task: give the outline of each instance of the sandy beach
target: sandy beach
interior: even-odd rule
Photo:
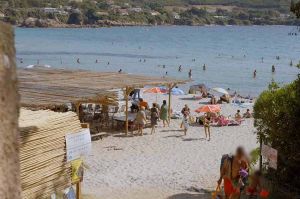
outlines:
[[[214,189],[219,175],[219,171],[221,156],[234,151],[238,145],[243,145],[248,152],[259,146],[254,133],[253,119],[246,119],[241,126],[212,127],[211,141],[205,140],[204,128],[200,126],[191,126],[188,131],[187,135],[183,137],[183,132],[180,128],[181,119],[172,119],[169,128],[163,128],[162,123],[159,123],[156,133],[150,136],[151,128],[145,129],[144,136],[133,136],[125,137],[123,133],[118,133],[92,143],[92,153],[86,157],[85,162],[88,168],[85,172],[83,187],[83,193],[87,198],[124,199],[165,199],[190,199],[198,198],[202,199],[211,198],[211,194],[207,191]],[[193,117],[198,115],[193,111],[207,102],[207,100],[198,101],[190,99],[192,96],[172,96],[172,109],[179,112],[186,103],[190,106]],[[243,114],[247,109],[231,104],[221,104],[222,109],[221,113],[226,116],[233,116],[239,108]],[[144,94],[144,99],[150,104],[156,101],[156,94]],[[161,104],[162,100],[169,97],[166,95],[158,95],[157,102]]]

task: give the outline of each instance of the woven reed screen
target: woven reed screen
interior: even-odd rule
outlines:
[[[37,199],[49,198],[52,193],[58,192],[70,186],[71,182],[71,171],[70,164],[66,162],[65,134],[79,132],[81,129],[80,123],[76,114],[72,112],[60,113],[49,111],[33,111],[21,109],[19,121],[20,131],[20,156],[21,174],[22,196],[25,199],[32,199],[39,198]]]

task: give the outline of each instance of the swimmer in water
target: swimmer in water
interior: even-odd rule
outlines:
[[[144,59],[144,62],[146,62],[146,59]]]
[[[20,63],[23,63],[23,58],[21,58],[20,61]]]
[[[182,70],[182,66],[180,65],[178,69],[178,72],[181,72]]]
[[[98,63],[98,60],[96,59],[95,63]]]
[[[253,78],[257,78],[256,77],[257,72],[255,68],[253,75]]]
[[[188,74],[189,78],[192,78],[192,69],[190,69]]]
[[[163,69],[164,68],[167,66],[163,65]]]
[[[275,71],[275,67],[276,66],[272,65],[272,73],[276,72]]]
[[[140,59],[139,62],[142,62],[142,59]]]
[[[204,63],[203,68],[204,72],[206,69],[206,65]]]
[[[264,61],[264,57],[262,57],[261,60],[262,64]]]
[[[107,62],[107,65],[110,65],[110,62]]]
[[[166,70],[165,76],[169,75],[168,74],[168,72]]]

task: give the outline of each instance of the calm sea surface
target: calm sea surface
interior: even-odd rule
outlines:
[[[99,71],[117,71],[121,69],[127,73],[163,76],[168,72],[168,76],[180,78],[188,78],[188,71],[192,68],[193,83],[205,83],[209,87],[217,87],[230,88],[244,95],[256,96],[267,87],[268,83],[273,79],[282,84],[288,83],[295,79],[299,70],[290,66],[290,62],[297,63],[300,59],[300,36],[288,36],[289,32],[296,28],[285,26],[278,26],[224,27],[220,26],[212,27],[199,27],[176,26],[172,27],[125,27],[90,29],[27,29],[15,28],[18,65],[24,67],[34,64],[45,64],[55,67],[62,67],[72,69],[78,68]],[[277,71],[272,75],[271,68],[274,64]],[[182,65],[182,72],[178,72],[178,65]],[[253,72],[256,68],[257,76],[253,79]],[[206,63],[206,71],[202,70],[202,65]],[[80,64],[75,60],[80,59]],[[22,58],[24,63],[19,63]],[[280,57],[279,61],[276,56]]]

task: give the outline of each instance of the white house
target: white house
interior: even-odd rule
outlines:
[[[129,8],[130,13],[131,12],[135,12],[138,13],[143,11],[142,8],[138,7],[132,7],[134,8]]]
[[[173,18],[179,20],[180,19],[180,15],[178,13],[174,12],[172,14]]]

